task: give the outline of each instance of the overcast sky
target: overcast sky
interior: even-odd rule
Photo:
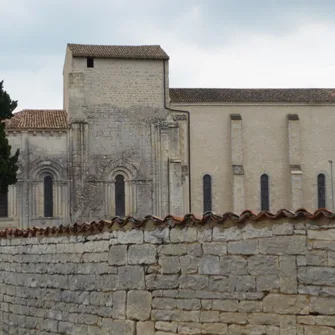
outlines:
[[[149,44],[160,44],[170,56],[170,87],[274,88],[283,87],[335,87],[335,0],[136,0],[0,0],[0,78],[13,99],[19,100],[18,110],[26,108],[62,108],[62,72],[66,43],[134,45]]]

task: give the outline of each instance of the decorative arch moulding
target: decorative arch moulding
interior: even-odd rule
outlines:
[[[305,209],[299,209],[295,212],[284,209],[280,209],[277,213],[273,213],[265,211],[260,212],[257,214],[249,210],[245,210],[239,215],[229,212],[219,215],[212,212],[205,213],[200,217],[193,214],[188,214],[182,217],[169,215],[164,218],[160,218],[155,216],[149,215],[140,220],[133,217],[128,217],[122,218],[118,217],[114,217],[110,220],[104,220],[80,223],[65,226],[40,228],[35,227],[24,229],[7,229],[0,231],[0,238],[32,237],[61,235],[92,234],[101,233],[110,230],[116,230],[119,228],[131,226],[133,228],[143,228],[150,224],[155,228],[173,227],[178,226],[191,226],[195,225],[200,227],[205,225],[216,224],[223,224],[226,222],[230,222],[234,224],[243,224],[249,222],[260,222],[264,220],[277,221],[284,219],[297,220],[305,220],[316,221],[324,219],[329,220],[335,220],[335,213],[325,209],[319,209],[312,213]]]

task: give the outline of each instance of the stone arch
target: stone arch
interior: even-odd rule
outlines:
[[[30,170],[31,188],[30,192],[32,201],[31,204],[33,218],[41,218],[41,217],[50,219],[54,218],[58,218],[66,216],[67,210],[67,196],[66,173],[64,168],[56,162],[51,160],[38,160],[32,163],[32,169]],[[51,189],[45,195],[46,187],[45,180],[50,177],[52,178]]]
[[[124,159],[120,159],[118,160],[112,160],[108,162],[103,172],[103,179],[106,180],[111,180],[117,171],[120,171],[120,173],[124,174],[125,178],[127,177],[128,180],[136,180],[138,176],[138,170],[135,165],[129,162],[128,160]]]
[[[123,189],[124,195],[122,195],[124,203],[120,206],[124,206],[124,210],[121,211],[122,212],[121,216],[129,216],[133,215],[136,211],[136,183],[134,179],[134,175],[136,175],[136,170],[133,166],[131,171],[129,167],[123,166],[115,166],[112,170],[111,169],[106,177],[105,198],[105,214],[107,217],[119,215],[120,211],[116,209],[121,208],[117,206],[120,200],[120,196],[117,183],[117,179],[120,179],[121,176],[123,180]]]
[[[32,180],[35,181],[40,181],[45,178],[44,177],[48,175],[52,176],[54,180],[59,182],[60,181],[65,182],[66,180],[66,175],[64,169],[61,165],[54,161],[50,160],[40,161],[40,160],[32,163],[33,168],[31,169],[30,174]]]

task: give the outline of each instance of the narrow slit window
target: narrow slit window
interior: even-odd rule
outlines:
[[[212,211],[212,187],[211,176],[207,174],[203,177],[203,202],[204,212]]]
[[[125,183],[124,176],[120,174],[115,177],[115,215],[118,216],[125,216]]]
[[[46,176],[44,179],[44,217],[53,217],[53,180],[51,176]]]
[[[325,175],[323,174],[319,174],[317,178],[318,196],[318,208],[326,208],[326,190],[325,179]]]
[[[93,68],[94,66],[94,58],[92,57],[87,57],[87,67],[89,68]]]
[[[269,178],[267,174],[263,174],[260,181],[261,183],[261,210],[268,211],[269,209]]]
[[[8,194],[7,192],[5,193],[1,193],[0,196],[0,217],[4,218],[7,217],[8,217]]]

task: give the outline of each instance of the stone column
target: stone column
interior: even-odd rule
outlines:
[[[288,124],[288,153],[289,163],[291,178],[291,209],[296,210],[303,206],[303,188],[302,190],[303,175],[300,163],[301,161],[300,124],[299,117],[297,114],[287,114]]]
[[[233,188],[232,192],[233,198],[233,209],[234,213],[239,214],[245,209],[245,201],[244,178],[243,156],[242,137],[242,118],[240,114],[231,114],[230,117],[231,141],[231,158],[232,164],[233,184]]]

